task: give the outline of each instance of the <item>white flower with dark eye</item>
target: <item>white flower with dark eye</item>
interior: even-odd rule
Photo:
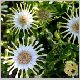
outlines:
[[[8,6],[3,4],[2,0],[1,2],[1,21],[3,21],[3,18],[2,17],[5,17],[5,14],[3,14],[7,12],[6,8],[7,10]]]
[[[10,67],[6,70],[9,71],[9,75],[11,75],[14,70],[17,69],[18,69],[17,72],[17,74],[15,76],[17,79],[18,75],[19,73],[20,75],[20,77],[25,77],[23,73],[25,72],[27,78],[28,77],[29,77],[28,73],[28,69],[31,69],[36,76],[39,71],[38,69],[43,69],[43,67],[37,63],[39,62],[37,61],[41,61],[42,63],[46,62],[42,60],[44,59],[42,57],[47,55],[45,54],[39,54],[41,50],[42,52],[44,49],[43,47],[42,49],[42,44],[40,44],[40,46],[38,41],[34,41],[34,39],[32,43],[30,43],[31,40],[29,36],[27,40],[27,45],[28,46],[24,45],[24,37],[23,40],[23,44],[20,44],[19,40],[18,39],[19,47],[17,46],[12,42],[13,46],[14,44],[15,49],[14,49],[9,46],[7,47],[10,48],[6,50],[7,52],[6,51],[7,55],[8,56],[3,57],[2,55],[2,59],[6,59],[5,60],[3,63],[5,64],[6,63],[10,65]],[[35,65],[40,68],[37,69],[35,66]],[[11,54],[14,56],[10,56],[10,52]]]
[[[11,22],[12,22],[12,24],[14,24],[14,26],[12,28],[17,29],[16,34],[17,32],[20,32],[21,29],[23,30],[23,32],[25,32],[25,30],[27,30],[27,32],[29,33],[28,31],[30,30],[32,32],[31,28],[36,29],[37,27],[36,23],[34,19],[35,16],[34,15],[33,9],[31,10],[31,5],[28,5],[26,3],[20,3],[20,8],[18,4],[16,4],[17,5],[17,9],[14,8],[10,8],[13,13],[15,14],[11,15]],[[7,21],[10,22],[10,20]],[[33,25],[34,25],[34,26]],[[33,26],[33,27],[32,26]]]
[[[66,61],[66,62],[65,66],[64,71],[68,76],[72,76],[73,77],[78,75],[78,66],[75,62],[71,61]]]
[[[75,17],[73,13],[70,17],[67,13],[66,13],[69,18],[69,19],[63,17],[66,21],[67,19],[67,23],[61,23],[66,25],[61,27],[68,29],[63,32],[62,33],[62,34],[65,33],[67,34],[62,38],[66,38],[70,33],[71,35],[70,39],[69,37],[69,43],[71,39],[73,36],[73,44],[76,38],[78,38],[79,34],[79,17],[77,11],[79,9],[76,9],[76,15]]]

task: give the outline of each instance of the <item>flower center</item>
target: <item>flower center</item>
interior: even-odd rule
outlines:
[[[20,23],[25,24],[28,22],[28,17],[25,15],[19,17],[21,18],[19,19]]]
[[[18,59],[20,64],[27,64],[31,61],[32,57],[32,56],[25,51],[23,51],[19,54]]]
[[[73,24],[72,27],[73,31],[77,33],[79,33],[79,23],[77,22]]]

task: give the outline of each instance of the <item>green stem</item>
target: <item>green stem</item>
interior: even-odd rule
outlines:
[[[42,21],[42,30],[44,36],[45,30],[45,23],[46,22]]]

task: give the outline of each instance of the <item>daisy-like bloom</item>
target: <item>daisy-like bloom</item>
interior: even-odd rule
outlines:
[[[7,10],[8,6],[3,4],[2,0],[1,2],[1,21],[3,21],[3,17],[5,17],[5,14],[3,14],[7,12],[6,8]]]
[[[22,43],[21,45],[19,40],[17,40],[19,44],[19,46],[18,46],[12,42],[12,43],[15,48],[16,49],[14,49],[9,46],[8,45],[8,50],[7,48],[5,53],[7,54],[4,56],[2,56],[3,61],[4,59],[3,64],[7,63],[7,64],[11,66],[6,70],[9,71],[9,75],[11,75],[13,71],[15,71],[16,68],[17,72],[15,76],[15,78],[18,78],[20,74],[20,78],[23,77],[21,78],[28,77],[29,77],[28,72],[29,69],[31,69],[36,76],[38,72],[39,74],[39,69],[43,69],[43,67],[39,64],[38,63],[38,62],[42,62],[44,65],[45,61],[42,59],[45,57],[42,57],[47,55],[39,52],[41,52],[45,49],[43,47],[42,49],[42,44],[39,45],[39,42],[34,39],[33,38],[33,42],[32,40],[29,36],[27,40],[27,45],[24,44],[24,37],[23,40],[23,45]],[[37,65],[38,68],[36,68]],[[26,74],[26,76],[23,75]],[[11,57],[10,55],[11,53]]]
[[[69,43],[73,36],[73,44],[76,38],[78,38],[79,34],[79,22],[78,9],[76,9],[76,15],[74,15],[74,12],[70,11],[72,12],[71,15],[68,15],[66,12],[66,15],[70,18],[68,19],[63,17],[63,19],[64,19],[68,22],[66,23],[61,23],[64,24],[62,27],[67,29],[63,32],[61,33],[64,34],[65,32],[66,35],[62,38],[66,38],[70,33],[71,35],[70,39],[69,37]],[[64,27],[64,25],[65,25],[65,26]]]
[[[64,71],[68,76],[72,76],[73,77],[78,75],[78,66],[75,62],[71,61],[66,61],[66,62],[65,66]]]
[[[51,11],[45,8],[38,8],[37,13],[36,11],[38,19],[40,22],[46,22],[47,23],[52,20],[52,14],[54,13],[49,12]]]
[[[30,28],[37,29],[38,27],[35,20],[34,21],[35,15],[34,16],[35,12],[33,12],[33,8],[31,8],[31,5],[27,5],[27,4],[23,2],[21,3],[20,4],[20,5],[16,3],[17,9],[13,8],[11,8],[9,9],[13,12],[13,16],[11,13],[10,17],[11,16],[10,18],[12,18],[6,22],[11,22],[14,26],[10,29],[15,29],[16,30],[17,29],[16,33],[19,32],[21,31],[19,30],[23,30],[24,33],[26,29],[27,30],[28,34],[30,30],[32,33],[32,29]]]

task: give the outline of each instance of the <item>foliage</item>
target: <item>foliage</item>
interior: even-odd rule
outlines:
[[[41,2],[37,1],[25,1],[25,3],[30,4],[32,5],[30,6],[34,8],[34,12],[36,13],[35,15],[39,17],[37,8],[40,10],[40,9],[44,9],[50,12],[52,16],[49,18],[41,20],[40,19],[36,17],[36,21],[38,28],[39,29],[33,29],[28,35],[27,31],[25,31],[26,35],[25,33],[25,40],[26,40],[28,36],[29,36],[29,37],[33,35],[34,36],[35,36],[38,41],[42,44],[43,44],[44,49],[44,53],[47,54],[47,57],[44,57],[46,62],[43,66],[44,66],[44,69],[39,71],[39,73],[40,75],[43,70],[44,72],[41,77],[46,78],[44,77],[49,78],[68,78],[69,76],[64,73],[64,69],[65,61],[71,60],[75,62],[79,65],[79,51],[78,40],[76,40],[74,44],[72,44],[72,40],[69,44],[68,42],[68,38],[63,39],[63,35],[60,33],[65,29],[60,29],[60,25],[59,23],[65,20],[62,19],[63,16],[66,17],[65,12],[68,12],[69,14],[69,10],[72,9],[72,5],[74,5],[75,8],[78,8],[79,6],[79,2],[77,1],[67,1],[59,2],[55,1],[51,4],[49,4],[49,1],[45,1]],[[6,14],[5,19],[4,17],[2,22],[1,20],[1,37],[2,41],[1,46],[1,54],[2,52],[1,56],[5,56],[5,49],[9,48],[7,47],[9,46],[13,47],[11,43],[12,40],[16,45],[18,43],[16,42],[19,37],[20,42],[22,42],[22,40],[23,34],[24,36],[22,29],[19,34],[16,34],[15,31],[10,29],[13,25],[9,22],[6,21],[9,20],[10,20],[9,15],[12,14],[12,13],[9,8],[13,8],[12,7],[16,8],[16,3],[20,3],[22,1],[7,1],[3,2],[7,5],[8,5],[7,11],[9,12],[3,14]],[[1,60],[1,77],[6,77],[4,78],[10,77],[14,77],[15,71],[13,75],[9,76],[7,70],[8,65],[7,64],[3,64],[3,60]],[[34,76],[31,71],[29,71],[30,75],[30,77],[34,77]],[[68,37],[70,37],[69,35]],[[78,77],[77,75],[76,77]],[[26,41],[25,42],[26,44]]]

